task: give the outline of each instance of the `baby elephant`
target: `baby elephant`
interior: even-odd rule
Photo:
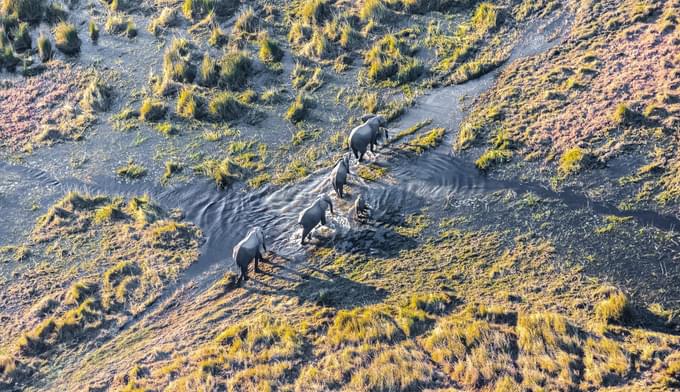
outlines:
[[[255,227],[249,231],[244,239],[239,242],[233,249],[233,257],[240,269],[240,274],[237,280],[237,284],[241,282],[241,280],[246,281],[248,280],[248,267],[251,260],[255,259],[255,272],[260,272],[258,265],[258,261],[263,261],[262,253],[266,252],[265,240],[263,230],[259,227]]]
[[[322,194],[307,208],[300,213],[298,221],[298,224],[302,225],[303,229],[301,244],[305,245],[305,239],[314,228],[320,223],[326,226],[326,219],[325,215],[326,209],[330,207],[331,214],[334,214],[332,203],[330,197],[326,194]]]
[[[358,222],[365,222],[369,219],[370,215],[370,209],[364,199],[363,195],[359,194],[355,201],[353,209],[353,215],[354,219]]]
[[[331,180],[333,187],[339,198],[343,199],[343,192],[344,186],[347,182],[347,176],[350,172],[350,158],[349,154],[345,154],[342,159],[337,162],[334,168],[331,173]]]
[[[365,116],[361,119],[367,119],[364,124],[356,127],[351,131],[348,143],[352,152],[359,161],[363,163],[363,157],[370,145],[371,152],[374,152],[374,147],[383,137],[387,140],[389,136],[387,130],[381,127],[387,123],[383,116],[378,115],[378,116],[369,117]]]

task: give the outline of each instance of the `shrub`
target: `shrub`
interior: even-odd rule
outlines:
[[[236,52],[229,52],[224,55],[220,61],[220,72],[219,81],[220,85],[229,89],[239,89],[244,85],[251,71],[252,66],[250,58],[243,52],[238,51]]]
[[[380,81],[391,79],[401,83],[408,82],[416,79],[422,74],[424,67],[420,61],[410,57],[411,51],[403,38],[398,38],[391,34],[385,36],[374,44],[372,48],[364,55],[364,62],[368,67],[367,76],[374,81]]]
[[[42,20],[45,12],[45,0],[2,0],[2,14],[4,15],[13,16],[20,20],[32,23],[36,23]]]
[[[630,315],[630,305],[627,296],[621,292],[615,292],[610,294],[607,299],[597,304],[595,308],[595,315],[598,320],[608,323],[613,322],[621,322],[626,320]]]
[[[436,128],[431,131],[425,134],[419,136],[408,142],[404,149],[414,152],[418,154],[422,153],[426,150],[437,147],[440,144],[444,137],[446,132],[445,128]]]
[[[98,283],[91,281],[80,281],[75,283],[69,288],[67,296],[67,302],[73,304],[79,304],[83,303],[86,299],[90,297],[96,293],[98,289]]]
[[[229,121],[237,119],[243,116],[244,107],[235,95],[230,92],[221,92],[211,100],[209,104],[209,112],[214,119],[225,121]]]
[[[140,120],[145,121],[153,122],[158,121],[164,117],[167,111],[167,106],[161,101],[148,98],[143,101],[143,102],[140,108]]]
[[[276,62],[280,62],[284,55],[283,51],[275,41],[269,38],[268,34],[262,34],[258,40],[259,48],[259,57],[261,61],[267,63]]]
[[[181,171],[182,167],[179,163],[171,161],[166,161],[165,164],[164,172],[162,178],[165,181],[169,180],[172,176],[173,174]]]
[[[294,123],[300,122],[305,117],[307,113],[307,108],[306,99],[301,93],[296,97],[295,101],[291,104],[286,113],[285,118]]]
[[[174,135],[178,133],[178,130],[172,123],[168,122],[164,122],[157,124],[155,127],[156,131],[157,131],[165,136],[169,136]]]
[[[78,36],[77,31],[74,25],[66,22],[61,22],[54,28],[55,45],[59,50],[68,55],[72,55],[77,54],[80,50],[81,42]]]

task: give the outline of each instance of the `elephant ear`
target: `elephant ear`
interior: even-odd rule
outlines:
[[[377,116],[374,114],[365,114],[361,117],[361,121],[364,122],[366,122],[375,117]]]

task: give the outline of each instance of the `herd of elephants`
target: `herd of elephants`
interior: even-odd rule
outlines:
[[[363,124],[356,127],[350,132],[348,143],[350,149],[357,160],[363,162],[364,155],[370,147],[372,154],[378,141],[389,138],[387,129],[383,127],[387,122],[383,116],[370,114],[362,117]],[[241,271],[236,283],[249,280],[247,273],[250,262],[254,260],[255,272],[260,272],[258,262],[263,260],[262,254],[266,252],[265,237],[261,227],[252,227],[244,238],[234,247],[232,257]],[[310,233],[319,223],[326,226],[326,210],[330,209],[331,214],[334,214],[330,195],[322,193],[306,208],[299,215],[298,224],[302,226],[302,235],[301,244],[305,245],[305,240]],[[347,181],[347,177],[350,172],[350,163],[351,155],[347,152],[336,164],[331,172],[329,180],[339,198],[343,198],[343,188]],[[367,219],[368,213],[368,207],[360,194],[356,200],[353,208],[355,217],[359,220]]]

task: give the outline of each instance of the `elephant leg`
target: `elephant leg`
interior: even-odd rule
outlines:
[[[363,162],[364,156],[364,152],[362,152],[358,158],[359,162]]]
[[[326,225],[326,220],[325,213],[321,216],[320,221],[322,225]]]
[[[260,253],[261,252],[257,252],[256,257],[255,255],[254,270],[257,273],[261,273],[261,270],[259,269],[258,262],[261,261],[262,261],[262,257]]]
[[[370,151],[373,153],[375,153],[374,149],[375,147],[374,143],[371,143],[370,146]]]
[[[343,190],[344,186],[343,184],[340,184],[338,188],[339,188],[338,194],[341,200],[342,199],[345,197],[343,197],[344,189]]]
[[[352,147],[352,151],[356,159],[359,159],[359,154],[357,150],[353,148]]]
[[[303,228],[302,237],[301,241],[301,245],[305,245],[305,239],[309,233],[311,231],[304,227]]]

